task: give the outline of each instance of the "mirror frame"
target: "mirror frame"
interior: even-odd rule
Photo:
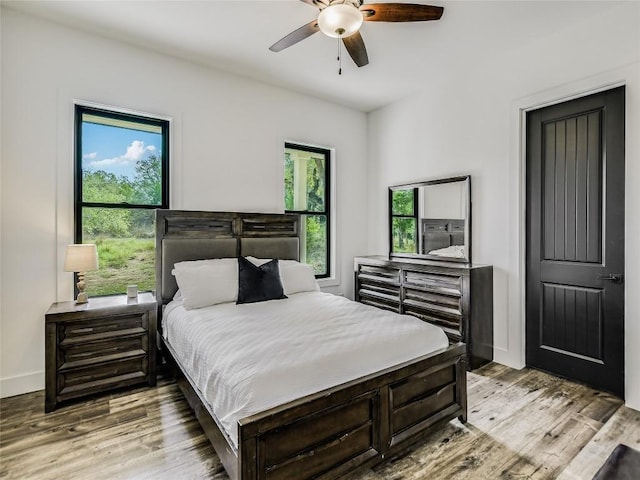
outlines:
[[[471,192],[471,175],[465,175],[453,177],[443,178],[419,182],[389,186],[388,197],[388,229],[389,251],[389,258],[405,258],[424,259],[444,262],[471,263],[471,251],[472,253],[471,236],[472,220],[471,213],[472,209]],[[453,183],[455,182],[464,182],[466,191],[467,200],[465,208],[464,241],[465,239],[465,258],[446,257],[419,253],[399,253],[393,252],[392,204],[393,192],[396,190],[404,190],[439,184]],[[421,224],[419,216],[417,236],[421,237]],[[419,247],[422,244],[421,239],[417,238]]]

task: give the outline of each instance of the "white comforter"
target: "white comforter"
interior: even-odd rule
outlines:
[[[429,251],[428,254],[433,255],[445,257],[460,258],[465,258],[465,250],[464,252],[465,246],[463,245],[451,245],[451,246],[439,249]]]
[[[181,363],[209,403],[211,409],[232,441],[237,447],[237,423],[239,419],[292,400],[366,375],[448,346],[447,337],[441,329],[409,316],[399,315],[350,301],[342,297],[320,292],[305,292],[291,295],[288,299],[241,305],[225,304],[187,311],[178,300],[168,304],[163,319],[164,335]]]

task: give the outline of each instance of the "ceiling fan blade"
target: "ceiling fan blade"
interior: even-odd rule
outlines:
[[[403,3],[380,3],[376,4],[364,4],[359,8],[362,13],[365,21],[396,22],[413,22],[433,20],[437,20],[441,18],[444,8],[439,6],[435,6]]]
[[[276,52],[278,52],[295,44],[314,34],[320,30],[316,19],[314,20],[292,32],[271,46],[269,50]]]
[[[357,66],[360,67],[367,65],[369,63],[367,51],[363,40],[359,31],[349,36],[342,38],[344,44],[351,57]]]
[[[329,0],[299,0],[301,1],[312,6],[319,8],[324,8],[329,4]]]

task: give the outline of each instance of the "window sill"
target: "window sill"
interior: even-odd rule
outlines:
[[[340,285],[340,281],[338,278],[334,277],[328,277],[330,278],[325,278],[317,279],[318,284],[321,288],[338,286]]]

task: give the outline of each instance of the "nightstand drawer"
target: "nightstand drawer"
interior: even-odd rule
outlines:
[[[141,314],[106,317],[97,317],[89,321],[81,321],[65,323],[59,326],[59,341],[61,345],[98,341],[133,333],[143,333],[147,331],[148,317],[146,312]]]
[[[59,358],[60,363],[59,368],[63,369],[95,363],[100,363],[104,361],[103,358],[112,357],[122,357],[131,352],[147,352],[149,347],[148,335],[144,331],[99,342],[77,343],[66,344],[61,346]]]
[[[65,371],[60,370],[57,377],[58,387],[58,401],[60,401],[103,391],[107,389],[122,387],[146,381],[148,373],[148,357],[140,350],[137,354],[131,352],[131,358],[127,358],[117,361],[113,361],[99,365],[91,365],[84,368],[78,368]]]

